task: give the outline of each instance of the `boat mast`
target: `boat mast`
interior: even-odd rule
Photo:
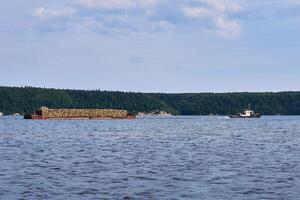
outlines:
[[[248,110],[251,110],[251,103],[249,103],[248,106]]]

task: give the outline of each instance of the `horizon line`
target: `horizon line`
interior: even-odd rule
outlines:
[[[136,91],[116,90],[103,89],[97,88],[93,89],[73,88],[63,88],[65,87],[57,88],[53,87],[37,86],[22,86],[24,85],[18,86],[10,86],[0,85],[0,88],[26,88],[45,89],[62,90],[66,90],[85,91],[91,91],[110,92],[115,92],[132,93],[136,93],[151,94],[155,93],[160,94],[222,94],[241,93],[279,93],[296,92],[300,92],[299,90],[292,90],[272,91],[226,91],[222,92],[210,91],[188,92],[161,92],[163,91],[157,92],[148,92]]]

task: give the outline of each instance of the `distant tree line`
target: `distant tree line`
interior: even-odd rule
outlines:
[[[93,91],[80,90],[52,89],[28,87],[0,87],[0,112],[6,114],[21,113],[19,114],[30,113],[42,106],[53,108],[104,108],[125,109],[133,113],[142,112],[149,112],[157,110],[165,111],[173,114],[190,115],[203,115],[214,114],[225,115],[239,112],[250,104],[255,111],[260,112],[266,115],[300,115],[300,92],[259,93],[193,93],[175,94],[153,93],[136,93],[130,92],[108,91],[93,90]]]

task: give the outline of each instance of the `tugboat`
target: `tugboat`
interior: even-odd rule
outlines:
[[[261,116],[261,114],[259,113],[255,113],[252,109],[251,111],[250,105],[248,109],[244,109],[243,112],[239,113],[235,115],[230,115],[227,117],[232,118],[260,118]]]

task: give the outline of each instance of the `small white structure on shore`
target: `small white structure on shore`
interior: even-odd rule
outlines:
[[[140,112],[136,115],[139,116],[171,116],[173,115],[164,111],[160,111],[156,110],[157,111],[149,112]]]
[[[1,111],[0,113],[0,117],[4,115]]]

